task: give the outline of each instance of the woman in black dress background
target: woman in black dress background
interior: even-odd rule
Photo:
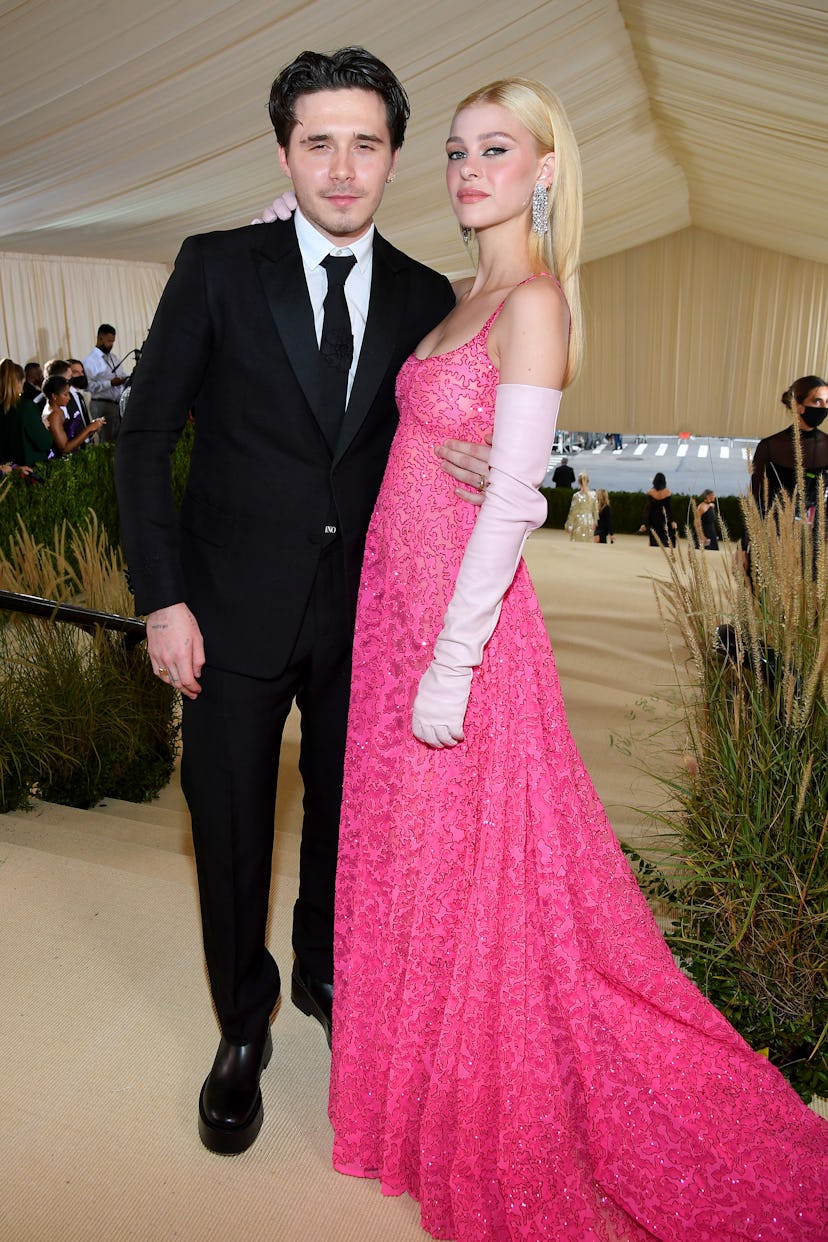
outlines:
[[[647,491],[647,503],[642,530],[648,531],[650,546],[664,546],[668,543],[675,548],[676,542],[677,524],[673,516],[671,504],[672,493],[666,485],[666,477],[661,471],[655,474],[651,488]]]

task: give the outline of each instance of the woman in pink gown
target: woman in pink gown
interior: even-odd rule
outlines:
[[[451,314],[405,363],[398,380],[400,423],[368,536],[357,625],[338,879],[331,1114],[337,1170],[379,1180],[385,1194],[410,1193],[420,1201],[423,1227],[435,1237],[466,1242],[501,1241],[824,1242],[828,1237],[828,1125],[805,1107],[771,1064],[754,1053],[677,968],[623,857],[569,731],[552,652],[520,549],[526,533],[543,519],[536,490],[549,456],[557,397],[575,369],[580,337],[577,294],[580,188],[577,150],[559,103],[544,87],[519,80],[492,86],[461,103],[448,141],[448,187],[461,226],[476,229],[479,271]],[[433,446],[449,436],[478,442],[494,428],[491,473],[479,518],[435,465]]]

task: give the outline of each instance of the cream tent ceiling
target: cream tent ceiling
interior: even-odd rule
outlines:
[[[455,227],[444,202],[442,145],[454,102],[470,89],[498,76],[519,73],[540,78],[556,88],[568,108],[583,153],[586,193],[586,261],[617,253],[694,224],[720,235],[821,263],[828,262],[825,220],[828,203],[828,0],[548,0],[422,0],[416,5],[377,0],[280,2],[269,0],[24,0],[0,0],[1,250],[170,262],[185,234],[246,223],[285,183],[279,175],[265,105],[271,78],[299,50],[362,42],[393,65],[411,94],[413,117],[396,183],[387,195],[380,222],[385,234],[428,263],[450,273],[466,267]]]

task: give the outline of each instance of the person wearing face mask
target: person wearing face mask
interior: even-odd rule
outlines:
[[[82,417],[83,426],[88,426],[91,420],[91,416],[83,393],[88,391],[89,382],[85,373],[83,361],[69,357],[68,361],[70,373],[69,377],[72,397],[72,403]]]
[[[828,382],[814,374],[796,379],[782,395],[782,403],[795,416],[792,424],[758,443],[752,460],[751,491],[762,514],[769,511],[776,498],[782,494],[793,495],[796,484],[796,436],[801,447],[805,485],[804,510],[808,520],[812,522],[817,504],[824,504],[826,484],[828,480],[828,435],[820,429],[828,413]]]
[[[120,360],[113,350],[117,331],[111,324],[103,323],[98,327],[95,347],[85,358],[82,364],[91,398],[91,415],[93,420],[102,420],[101,441],[116,440],[121,420],[119,403],[122,387],[127,377]]]

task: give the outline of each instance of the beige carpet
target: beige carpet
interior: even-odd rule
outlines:
[[[383,1199],[376,1184],[337,1176],[330,1168],[330,1132],[326,1117],[328,1053],[320,1028],[284,1002],[273,1025],[276,1053],[263,1079],[265,1126],[254,1148],[238,1158],[218,1158],[201,1147],[196,1130],[196,1097],[218,1042],[201,957],[193,865],[181,792],[172,785],[151,808],[110,802],[88,813],[42,805],[27,814],[0,817],[0,1043],[3,1071],[0,1081],[0,1242],[147,1242],[164,1239],[263,1242],[404,1242],[421,1238],[416,1205],[407,1199]],[[639,834],[640,821],[628,806],[657,800],[654,788],[610,742],[610,733],[626,731],[641,694],[670,682],[670,666],[647,575],[664,572],[661,554],[630,537],[613,546],[571,545],[559,533],[540,532],[527,553],[556,649],[573,729],[618,833]],[[291,717],[283,754],[270,943],[285,975],[290,971],[290,909],[294,898],[301,791],[296,771],[297,721]]]

